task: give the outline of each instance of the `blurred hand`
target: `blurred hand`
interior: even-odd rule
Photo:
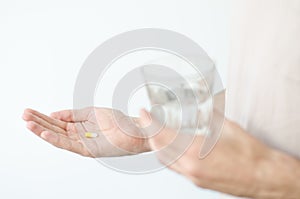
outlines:
[[[195,139],[189,139],[190,135],[178,134],[171,129],[167,128],[162,129],[157,135],[148,139],[151,150],[155,150],[159,160],[173,170],[185,176],[195,183],[199,187],[210,189],[238,196],[254,198],[300,198],[300,185],[299,181],[300,173],[300,161],[280,152],[268,147],[247,133],[235,123],[225,120],[221,136],[211,152],[203,159],[200,158],[200,149],[205,137],[197,135]],[[149,123],[151,118],[150,114],[142,109],[140,121],[144,123]],[[188,141],[192,141],[192,145],[187,145]]]
[[[31,109],[27,109],[24,111],[23,118],[27,123],[27,128],[54,146],[77,153],[84,156],[93,157],[118,156],[134,154],[148,151],[147,141],[140,136],[140,129],[135,125],[138,119],[131,118],[118,111],[107,108],[100,108],[91,107],[78,110],[65,110],[52,113],[50,117]],[[93,138],[85,138],[85,132],[90,132],[97,133],[99,137]],[[120,128],[120,124],[126,128],[126,132]]]

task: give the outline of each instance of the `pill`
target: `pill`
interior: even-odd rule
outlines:
[[[96,138],[98,135],[98,133],[92,132],[86,132],[85,135],[86,138]]]

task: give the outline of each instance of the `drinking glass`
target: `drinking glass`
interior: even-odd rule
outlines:
[[[201,66],[193,66],[185,61],[176,59],[162,58],[146,64],[141,68],[145,83],[147,92],[151,105],[151,113],[155,118],[159,122],[170,128],[176,129],[183,133],[189,133],[204,134],[208,132],[210,121],[212,116],[213,102],[212,98],[213,94],[213,88],[215,68],[213,62],[206,57]]]

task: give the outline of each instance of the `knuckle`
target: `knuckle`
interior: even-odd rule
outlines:
[[[208,179],[209,178],[208,174],[209,176],[209,172],[206,168],[205,170],[205,165],[199,164],[199,162],[193,160],[191,161],[186,161],[190,163],[185,166],[185,172],[188,176],[192,176],[196,178],[204,179]]]
[[[193,164],[189,164],[185,167],[187,168],[185,169],[187,174],[191,176],[198,176],[199,174],[199,169],[200,171],[199,167],[192,163]]]

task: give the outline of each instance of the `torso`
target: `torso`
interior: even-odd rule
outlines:
[[[234,0],[235,6],[233,17],[231,40],[231,55],[227,91],[227,98],[226,113],[228,118],[238,123],[250,133],[270,146],[288,153],[296,157],[300,158],[300,146],[299,142],[300,138],[300,0]]]

